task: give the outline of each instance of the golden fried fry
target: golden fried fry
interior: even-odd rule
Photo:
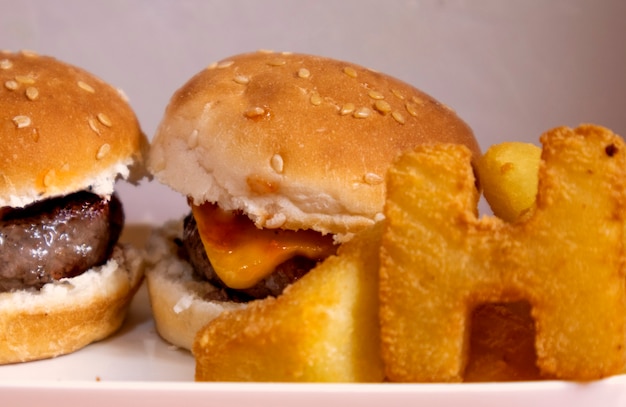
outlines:
[[[469,316],[480,304],[525,301],[531,306],[536,329],[537,366],[543,376],[574,380],[591,380],[623,372],[626,365],[626,296],[624,280],[624,215],[626,208],[626,147],[622,139],[604,128],[582,125],[578,129],[559,128],[542,135],[543,163],[540,169],[536,208],[529,217],[512,224],[495,217],[476,218],[477,194],[467,149],[454,145],[424,146],[401,157],[391,169],[388,178],[388,194],[385,212],[387,219],[381,250],[381,340],[387,378],[393,381],[461,381],[467,364],[469,344]]]
[[[382,363],[379,349],[378,298],[378,250],[380,243],[380,226],[359,235],[341,247],[337,256],[332,256],[290,287],[279,297],[252,302],[245,310],[226,312],[200,331],[196,338],[193,349],[196,360],[196,380],[200,381],[359,382],[374,382],[383,380]]]
[[[538,174],[541,157],[541,149],[533,144],[518,142],[504,142],[490,147],[483,156],[478,159],[476,168],[483,191],[485,197],[495,215],[507,221],[512,221],[516,220],[533,206],[537,194]]]

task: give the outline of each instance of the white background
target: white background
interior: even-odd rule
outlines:
[[[31,49],[82,67],[123,89],[128,95],[147,135],[152,137],[171,94],[192,75],[214,61],[239,53],[261,49],[312,53],[342,59],[383,71],[415,85],[455,109],[473,128],[483,150],[493,143],[515,139],[537,143],[539,135],[552,127],[590,122],[607,126],[619,134],[626,135],[626,2],[619,0],[331,0],[300,1],[274,0],[176,0],[19,1],[0,0],[0,49]],[[185,210],[184,199],[166,188],[147,182],[137,187],[119,185],[130,222],[153,222],[177,216]]]

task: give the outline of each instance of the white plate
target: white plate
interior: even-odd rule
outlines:
[[[402,406],[423,404],[430,406],[531,406],[536,407],[565,405],[570,406],[626,406],[626,375],[585,384],[553,381],[516,383],[477,384],[282,384],[206,383],[193,383],[194,361],[190,353],[169,346],[156,335],[150,312],[146,290],[142,288],[133,302],[129,317],[121,331],[109,339],[89,346],[75,353],[54,359],[0,367],[0,403],[4,406],[22,406],[47,405],[102,407],[134,406],[145,402],[149,407],[206,405],[251,407],[314,406],[343,406],[349,403],[357,403],[362,406]]]
[[[134,299],[127,319],[122,329],[113,336],[103,341],[92,344],[74,353],[56,358],[12,365],[0,366],[0,383],[5,381],[36,383],[42,381],[82,381],[86,382],[135,381],[193,381],[195,364],[190,352],[170,346],[160,338],[156,332],[152,318],[145,284],[140,289]]]
[[[348,403],[357,403],[363,406],[417,405],[421,403],[430,406],[528,406],[537,407],[562,405],[573,406],[626,406],[626,375],[584,384],[554,381],[515,383],[473,384],[260,384],[228,383],[193,383],[195,363],[189,352],[170,346],[159,337],[155,330],[145,286],[140,289],[131,306],[129,317],[121,330],[111,338],[91,345],[75,353],[53,359],[12,365],[0,366],[0,405],[14,407],[19,406],[50,405],[102,407],[134,406],[144,402],[148,407],[205,405],[258,407],[307,406],[342,406]]]
[[[143,382],[45,382],[28,384],[24,382],[0,383],[0,400],[4,405],[13,407],[46,405],[101,407],[138,406],[161,407],[186,406],[271,407],[305,407],[312,406],[343,407],[349,405],[370,406],[374,407],[405,406],[449,407],[454,406],[508,407],[527,406],[537,407],[622,406],[626,404],[624,380],[616,378],[587,385],[558,382],[485,385],[469,384],[443,385],[395,385],[391,384],[369,385],[311,385],[266,384]]]

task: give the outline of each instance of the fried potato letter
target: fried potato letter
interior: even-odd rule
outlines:
[[[543,376],[569,380],[592,380],[624,372],[626,364],[626,290],[624,282],[624,216],[626,208],[626,147],[622,139],[605,128],[587,125],[576,129],[558,128],[541,136],[543,147],[535,211],[523,220],[510,223],[495,217],[476,218],[477,197],[468,149],[454,145],[425,145],[399,158],[388,174],[388,193],[385,211],[387,220],[382,240],[380,293],[382,350],[387,378],[392,381],[432,382],[461,381],[468,360],[470,314],[481,304],[526,301],[531,308],[536,330],[537,366]]]
[[[378,279],[380,235],[380,225],[357,235],[354,239],[340,247],[337,255],[329,258],[285,290],[281,296],[252,302],[246,309],[224,313],[199,332],[192,351],[196,359],[196,381],[266,381],[289,382],[380,382],[383,378],[378,317]]]

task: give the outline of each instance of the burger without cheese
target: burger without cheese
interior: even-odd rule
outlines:
[[[139,177],[143,151],[148,146],[134,113],[121,93],[90,73],[55,59],[28,51],[14,53],[3,50],[0,55],[0,187],[0,364],[13,363],[53,357],[75,351],[90,343],[107,337],[121,326],[129,304],[143,277],[143,261],[135,249],[117,244],[124,222],[123,206],[114,194],[114,184],[117,178],[129,178],[131,171]]]
[[[172,223],[152,239],[152,269],[147,272],[149,292],[158,332],[171,343],[189,349],[198,330],[226,309],[245,307],[246,301],[280,295],[281,291],[335,251],[338,245],[350,239],[353,234],[381,220],[385,193],[384,176],[392,161],[399,153],[422,143],[437,142],[463,143],[478,156],[479,148],[471,130],[452,110],[414,87],[388,76],[351,63],[315,56],[289,53],[257,52],[234,56],[215,63],[197,74],[173,95],[152,143],[148,167],[157,180],[186,196],[191,209],[183,224]]]

